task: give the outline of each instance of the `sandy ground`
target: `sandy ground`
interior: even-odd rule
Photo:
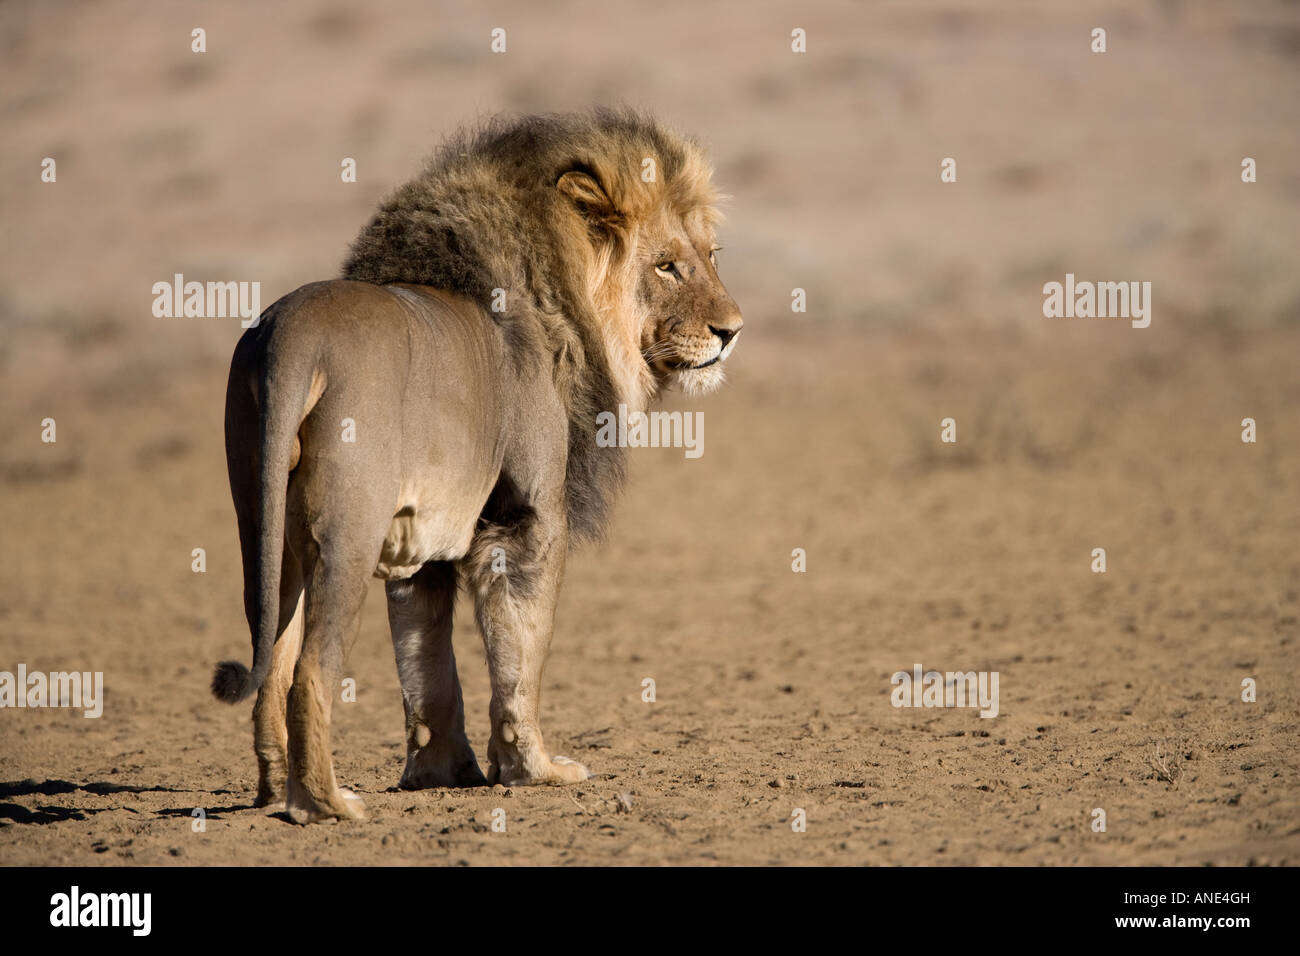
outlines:
[[[1294,864],[1300,861],[1299,767],[1300,313],[1300,13],[1293,4],[1099,4],[1055,12],[1015,3],[820,5],[758,15],[747,3],[588,14],[576,3],[546,17],[529,5],[376,4],[372,21],[330,6],[188,8],[47,3],[0,6],[0,108],[9,147],[0,154],[0,670],[102,670],[107,690],[101,719],[57,709],[0,710],[0,862],[7,864]],[[171,276],[262,281],[265,301],[332,272],[378,196],[409,173],[445,129],[493,109],[559,109],[618,99],[653,106],[710,142],[730,204],[723,273],[749,322],[724,392],[669,407],[705,411],[705,455],[639,450],[607,543],[573,556],[544,687],[543,723],[552,749],[584,761],[598,776],[572,789],[399,792],[403,719],[379,581],[347,665],[358,700],[335,706],[335,767],[368,803],[369,822],[303,829],[254,809],[250,708],[219,706],[205,689],[215,660],[249,655],[221,432],[225,375],[237,321],[152,318],[150,285]],[[1043,318],[1041,286],[1065,275],[1154,283],[1153,324]],[[913,668],[1000,673],[1000,713],[891,707],[890,674]],[[488,680],[470,614],[459,613],[455,637],[472,743],[485,760]],[[1094,25],[1108,26],[1110,53],[1086,52]],[[507,27],[508,54],[488,54],[488,30]],[[357,157],[361,182],[339,183],[341,157]],[[189,53],[189,30],[206,26],[210,53]],[[809,30],[809,54],[789,53],[791,27]],[[958,183],[938,183],[941,157],[958,158]],[[58,158],[58,183],[39,182],[42,157]],[[1260,182],[1240,182],[1241,157],[1258,160]],[[791,288],[808,290],[809,313],[790,313]],[[57,419],[57,443],[39,441],[44,417]],[[1244,417],[1258,422],[1258,443],[1239,440]],[[957,420],[957,443],[938,440],[945,417]],[[1107,573],[1090,571],[1095,547],[1107,549]],[[790,570],[794,548],[807,551],[806,573]],[[1246,677],[1258,682],[1257,702],[1240,700]]]

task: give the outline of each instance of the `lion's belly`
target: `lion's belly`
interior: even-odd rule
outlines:
[[[467,495],[459,502],[449,502],[445,487],[435,496],[432,489],[416,483],[403,483],[396,511],[384,540],[374,576],[387,580],[403,579],[413,576],[428,561],[455,560],[467,554],[482,503]]]

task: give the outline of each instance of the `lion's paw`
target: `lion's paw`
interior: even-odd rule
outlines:
[[[284,810],[286,806],[284,787],[277,789],[259,789],[253,805],[256,808],[264,808],[271,812]]]
[[[503,768],[495,768],[492,777],[504,786],[565,785],[583,782],[593,776],[583,764],[563,756],[557,755],[546,759],[540,766],[510,770]]]
[[[287,815],[292,822],[303,825],[314,823],[332,824],[342,820],[364,820],[366,816],[364,802],[349,788],[338,787],[330,800],[317,800],[304,790],[293,786],[291,781],[286,801]]]
[[[414,790],[445,787],[459,788],[485,786],[487,782],[469,745],[465,743],[438,750],[432,744],[410,754],[398,788],[405,790]]]

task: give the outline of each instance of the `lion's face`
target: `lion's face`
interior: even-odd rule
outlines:
[[[689,394],[701,394],[715,389],[725,380],[724,364],[732,352],[743,323],[741,312],[718,276],[717,244],[711,229],[701,223],[677,222],[666,218],[642,240],[637,293],[646,318],[641,335],[642,354],[660,384],[679,388]]]

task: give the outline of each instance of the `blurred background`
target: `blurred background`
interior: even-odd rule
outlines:
[[[92,310],[141,323],[152,280],[172,275],[256,277],[270,298],[334,271],[380,195],[413,174],[447,130],[498,111],[551,111],[615,102],[648,107],[709,144],[730,203],[728,277],[769,323],[789,324],[789,288],[810,290],[808,322],[841,321],[860,327],[908,327],[943,320],[1043,328],[1036,302],[1045,276],[1138,277],[1154,282],[1164,320],[1214,314],[1249,294],[1252,323],[1295,314],[1300,295],[1292,269],[1297,236],[1300,25],[1294,3],[981,4],[939,2],[679,5],[452,3],[287,4],[7,3],[0,12],[4,51],[4,252],[0,274],[8,323]],[[1257,158],[1260,182],[1244,189],[1238,173],[1243,156]],[[58,188],[47,188],[38,175],[45,155],[58,161]],[[939,161],[957,159],[958,184],[940,184]],[[1108,53],[1089,52],[1094,26],[1108,29]],[[357,184],[340,182],[341,158],[358,160]],[[507,53],[490,53],[490,30],[507,30]],[[808,53],[791,53],[790,31],[806,29]],[[191,53],[190,30],[206,29],[207,53]]]
[[[793,787],[824,824],[794,851],[801,862],[1276,862],[1296,859],[1297,414],[1300,410],[1300,5],[1294,2],[872,3],[164,3],[43,1],[0,4],[0,129],[0,667],[105,669],[110,702],[98,723],[54,711],[0,715],[0,774],[17,809],[0,815],[9,860],[79,859],[96,839],[109,861],[231,862],[236,851],[220,841],[174,854],[170,805],[224,804],[254,821],[247,843],[266,863],[310,859],[317,850],[247,808],[254,770],[245,711],[218,709],[205,694],[212,661],[249,655],[221,434],[225,376],[238,319],[155,319],[151,285],[171,279],[261,281],[263,307],[301,284],[336,275],[349,243],[383,194],[414,174],[447,131],[485,116],[624,103],[649,109],[707,144],[728,200],[721,274],[747,317],[727,390],[706,400],[706,455],[640,454],[608,544],[575,557],[557,628],[545,717],[557,748],[638,787],[638,812],[605,841],[599,788],[575,825],[569,797],[531,793],[532,842],[479,846],[474,795],[459,797],[447,846],[404,848],[402,826],[339,837],[338,862],[405,853],[537,862],[789,862],[754,836],[784,830]],[[401,713],[377,582],[352,664],[366,693],[337,716],[336,759],[381,821],[400,818]],[[946,669],[1002,668],[1003,714],[977,744],[966,713],[892,711],[887,675],[916,661]],[[1043,285],[1070,272],[1081,280],[1150,281],[1154,318],[1144,331],[1119,320],[1043,318]],[[487,682],[469,616],[456,628],[473,741],[485,745]],[[1079,815],[1102,799],[1147,825],[1091,841]],[[1150,768],[1150,745],[1177,737],[1188,773],[1177,786]],[[1254,674],[1270,691],[1251,711],[1235,701],[1240,678]],[[117,786],[167,789],[134,794],[146,817],[124,816]],[[647,673],[670,690],[653,709],[638,700]],[[1089,573],[1095,546],[1108,547],[1109,573]],[[957,420],[957,445],[938,442],[944,417]],[[1257,419],[1259,443],[1240,442],[1242,418]],[[808,550],[808,574],[790,572],[793,548]],[[57,419],[57,444],[40,443],[43,418]],[[1242,158],[1257,161],[1258,183],[1241,182]],[[939,182],[943,158],[956,159],[957,182]],[[806,289],[807,313],[791,312],[791,289]],[[1107,53],[1091,52],[1093,28],[1107,30]],[[43,158],[57,160],[57,183],[41,182]],[[343,158],[356,159],[357,183],[340,181]],[[807,53],[791,52],[792,29],[806,30]],[[206,574],[191,572],[194,547],[206,549]],[[206,53],[191,52],[192,29],[206,31]]]

